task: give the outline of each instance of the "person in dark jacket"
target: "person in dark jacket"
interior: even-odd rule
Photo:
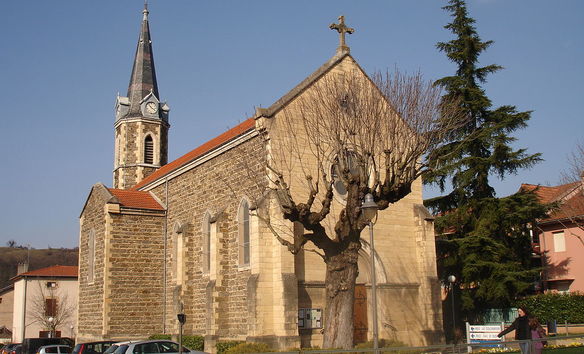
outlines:
[[[531,330],[529,326],[529,320],[528,313],[526,309],[521,306],[518,310],[519,315],[510,326],[499,333],[497,337],[500,337],[514,330],[515,330],[515,340],[531,340]],[[529,354],[530,344],[529,342],[523,342],[525,343],[520,343],[520,347],[523,354]]]

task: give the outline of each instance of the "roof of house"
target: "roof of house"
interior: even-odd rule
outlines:
[[[23,273],[17,275],[10,280],[15,281],[24,277],[35,277],[58,278],[78,278],[78,266],[68,266],[56,265],[48,267],[30,271]]]
[[[116,189],[112,188],[108,188],[108,190],[117,200],[121,206],[129,208],[145,209],[154,210],[165,210],[163,206],[148,192],[144,191],[126,190]]]
[[[579,181],[556,186],[545,186],[529,184],[522,184],[521,188],[527,190],[534,190],[540,199],[542,203],[548,203],[559,202],[559,208],[551,212],[545,221],[550,221],[570,218],[584,215],[584,182]]]
[[[305,79],[275,102],[268,108],[258,108],[254,117],[246,120],[235,127],[212,139],[193,150],[173,161],[163,166],[134,186],[131,190],[138,190],[155,181],[180,168],[200,157],[216,149],[249,131],[255,128],[255,119],[262,117],[270,118],[274,115],[321,77],[347,57],[353,60],[348,51],[342,51],[337,53]]]
[[[189,163],[199,157],[219,147],[245,133],[255,128],[255,121],[253,118],[249,118],[233,128],[210,140],[184,155],[169,163],[163,166],[134,186],[131,190],[137,190],[146,185]]]

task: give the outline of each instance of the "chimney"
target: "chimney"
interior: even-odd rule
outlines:
[[[28,272],[29,266],[28,262],[19,262],[17,266],[17,275],[20,274]]]

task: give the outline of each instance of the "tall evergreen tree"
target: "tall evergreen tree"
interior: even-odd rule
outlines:
[[[505,198],[497,198],[495,191],[489,182],[489,177],[496,174],[500,178],[524,168],[528,168],[540,160],[540,154],[528,154],[525,149],[513,149],[510,145],[515,139],[510,134],[518,129],[526,127],[531,112],[518,112],[514,106],[502,106],[494,109],[491,102],[480,85],[486,83],[486,76],[503,68],[497,65],[479,66],[479,56],[494,42],[481,40],[474,26],[475,20],[468,15],[465,0],[449,0],[449,4],[442,8],[451,13],[453,21],[444,27],[456,35],[452,41],[438,43],[436,47],[458,66],[455,75],[442,78],[436,82],[447,90],[446,99],[457,99],[466,117],[447,145],[429,155],[431,170],[425,177],[425,183],[438,185],[442,192],[452,187],[451,193],[425,201],[426,205],[439,215],[436,221],[437,232],[443,236],[438,244],[440,275],[444,281],[450,275],[456,275],[455,291],[460,300],[463,317],[474,321],[483,309],[509,306],[514,298],[527,290],[537,277],[538,271],[532,265],[528,222],[544,215],[546,207],[539,204],[537,197],[532,192],[522,191]]]

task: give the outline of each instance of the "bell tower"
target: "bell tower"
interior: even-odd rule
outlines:
[[[168,122],[169,106],[164,102],[160,101],[156,77],[148,17],[149,11],[145,3],[140,34],[127,93],[127,97],[117,96],[115,106],[115,140],[113,183],[114,188],[123,189],[129,189],[163,165],[167,164],[168,140],[168,130],[170,126]]]

